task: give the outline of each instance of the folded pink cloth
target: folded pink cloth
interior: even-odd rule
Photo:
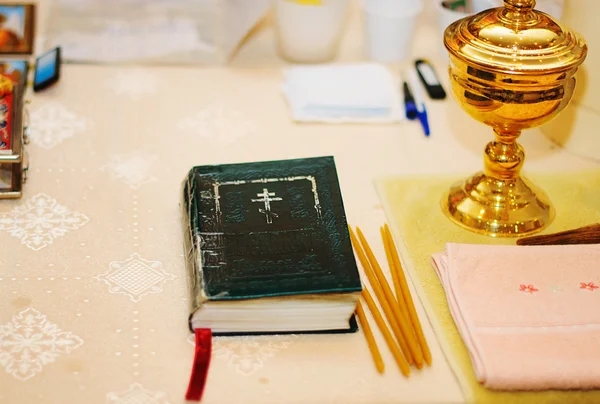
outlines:
[[[530,246],[500,246],[465,244],[447,244],[446,252],[433,255],[434,265],[444,287],[452,316],[469,352],[476,376],[480,383],[491,389],[502,390],[583,389],[600,388],[600,245]]]

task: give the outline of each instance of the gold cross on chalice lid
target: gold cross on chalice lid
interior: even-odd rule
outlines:
[[[534,10],[535,0],[504,0],[504,7],[487,10],[452,23],[445,31],[444,42],[450,57],[449,73],[453,96],[470,116],[494,128],[495,140],[487,144],[484,153],[484,169],[463,182],[453,185],[442,201],[442,207],[446,215],[457,224],[475,232],[496,237],[511,237],[527,235],[539,231],[552,222],[555,212],[547,195],[519,174],[524,162],[524,149],[516,141],[522,130],[538,126],[552,119],[568,105],[575,87],[575,73],[587,55],[587,46],[581,37],[544,13]]]

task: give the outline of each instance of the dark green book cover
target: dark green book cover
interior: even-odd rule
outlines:
[[[361,284],[349,237],[344,209],[334,161],[331,156],[301,159],[194,167],[184,181],[182,206],[185,234],[187,267],[189,271],[192,297],[192,312],[207,300],[228,300],[306,294],[356,292],[361,290]]]

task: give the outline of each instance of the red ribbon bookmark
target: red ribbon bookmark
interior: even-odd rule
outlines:
[[[185,398],[192,401],[200,401],[203,393],[208,373],[210,362],[212,346],[212,333],[210,329],[195,329],[195,355],[188,389]]]

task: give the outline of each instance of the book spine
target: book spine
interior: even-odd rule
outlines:
[[[201,241],[200,236],[197,232],[198,227],[196,211],[198,211],[197,207],[196,188],[193,171],[184,180],[182,187],[182,198],[181,203],[184,250],[184,257],[186,269],[188,274],[187,279],[187,284],[190,295],[190,320],[196,310],[201,307],[206,298],[204,291],[204,284],[201,253]]]

